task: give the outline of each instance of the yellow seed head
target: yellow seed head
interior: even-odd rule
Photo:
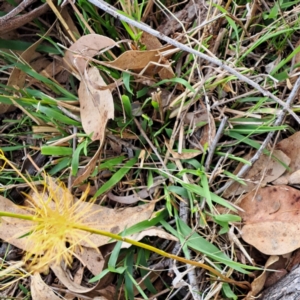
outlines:
[[[32,197],[28,197],[29,207],[25,207],[26,210],[35,216],[32,228],[29,229],[28,242],[28,250],[24,260],[30,261],[30,266],[35,269],[54,263],[59,263],[64,260],[69,266],[72,262],[73,255],[76,248],[82,249],[80,243],[85,242],[89,243],[89,245],[94,246],[88,239],[90,234],[77,228],[77,227],[90,225],[88,219],[93,212],[91,210],[94,203],[87,203],[82,201],[88,196],[89,188],[84,192],[80,200],[75,201],[74,198],[62,182],[55,184],[52,178],[45,176],[44,192],[39,194],[36,190]]]

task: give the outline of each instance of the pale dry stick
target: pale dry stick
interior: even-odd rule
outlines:
[[[73,34],[69,27],[63,18],[60,13],[57,9],[55,5],[53,4],[52,0],[46,0],[47,3],[55,14],[56,16],[64,27],[73,41],[74,43],[77,40]]]
[[[227,116],[224,116],[220,124],[214,139],[212,142],[210,147],[209,148],[209,152],[206,160],[205,167],[205,171],[208,171],[209,168],[213,157],[214,152],[216,148],[217,144],[219,141],[223,133],[224,128],[227,122],[228,118]]]
[[[81,120],[80,116],[74,114],[67,109],[61,106],[58,106],[59,109],[66,115],[70,118],[79,122],[81,122]]]
[[[252,80],[243,75],[231,67],[225,64],[218,59],[213,58],[190,47],[166,36],[143,23],[136,21],[125,16],[120,13],[112,6],[105,2],[101,0],[88,0],[88,1],[111,15],[117,19],[126,22],[131,25],[135,26],[140,29],[182,50],[195,55],[216,65],[222,68],[238,78],[251,86],[256,89],[264,95],[272,99],[277,103],[282,106],[285,111],[289,112],[300,125],[300,119],[297,114],[292,111],[289,105],[268,91]]]
[[[68,2],[72,7],[76,13],[79,17],[80,19],[89,31],[91,33],[89,34],[93,34],[95,33],[91,27],[89,25],[78,9],[72,0],[68,0]]]
[[[268,134],[266,138],[258,150],[255,154],[251,159],[250,161],[251,165],[244,165],[240,170],[236,176],[240,178],[247,172],[260,157],[266,147],[272,138],[275,133],[275,131],[273,131]],[[300,86],[300,77],[299,77],[296,82],[288,98],[286,104],[288,106],[283,108],[283,109],[278,116],[273,126],[277,126],[281,125],[288,109],[292,104],[299,88]],[[216,194],[220,194],[230,187],[235,181],[233,180],[229,180],[224,186],[214,193]]]

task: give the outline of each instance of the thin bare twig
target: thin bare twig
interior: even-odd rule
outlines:
[[[264,95],[272,99],[277,103],[283,107],[285,111],[289,112],[289,114],[293,116],[296,121],[300,124],[300,119],[291,109],[289,105],[277,97],[267,90],[263,88],[258,84],[252,80],[243,75],[231,67],[227,65],[220,60],[209,56],[196,50],[191,48],[188,46],[166,36],[156,30],[153,29],[149,26],[141,22],[136,21],[129,18],[125,16],[120,13],[112,6],[105,2],[101,0],[88,0],[88,1],[104,11],[109,14],[116,18],[140,29],[182,50],[195,55],[216,65],[222,68],[239,79],[245,82],[260,92]]]
[[[222,135],[223,131],[224,128],[227,122],[228,118],[227,116],[224,116],[220,124],[217,132],[213,141],[212,142],[210,147],[209,148],[209,153],[206,160],[205,166],[205,170],[208,171],[210,165],[213,157],[214,152],[218,142]]]
[[[244,165],[241,169],[236,176],[238,177],[242,177],[251,167],[259,158],[270,141],[275,133],[275,131],[273,131],[268,134],[266,138],[258,150],[255,154],[250,161],[251,165]],[[297,93],[300,86],[300,77],[299,77],[296,82],[287,100],[286,104],[289,108],[291,106]],[[279,114],[275,122],[274,121],[274,126],[278,126],[281,125],[288,109],[285,107]],[[233,184],[234,180],[229,180],[224,186],[214,193],[219,194],[220,194],[230,187]]]
[[[5,15],[1,17],[0,18],[0,25],[2,25],[10,19],[14,17],[21,12],[28,6],[33,3],[37,1],[38,0],[23,0],[20,4]]]

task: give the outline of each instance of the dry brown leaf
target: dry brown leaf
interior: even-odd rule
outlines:
[[[124,70],[135,70],[139,72],[144,70],[143,74],[148,75],[153,75],[159,73],[164,67],[165,71],[161,75],[166,77],[161,79],[165,79],[174,77],[174,73],[167,60],[162,56],[158,50],[149,50],[143,51],[133,50],[129,50],[120,55],[116,60],[106,63],[112,66]]]
[[[248,192],[256,188],[258,184],[263,186],[270,182],[278,179],[287,169],[278,161],[280,161],[289,166],[291,162],[290,157],[286,155],[283,151],[277,150],[273,150],[273,157],[270,158],[268,155],[262,154],[259,159],[255,162],[248,172],[244,178],[246,185],[239,184],[238,182],[233,183],[224,193],[224,197],[229,198],[227,197],[239,195],[243,193]],[[237,174],[244,164],[241,162],[233,173]],[[243,157],[245,160],[249,160],[253,156],[253,152]]]
[[[101,147],[100,145],[98,149],[96,152],[84,169],[82,169],[78,172],[77,176],[74,180],[72,184],[72,186],[75,186],[85,181],[94,170],[99,159],[99,158],[101,151]]]
[[[142,34],[140,41],[142,44],[146,46],[147,50],[154,50],[162,47],[162,45],[160,41],[154,36],[144,31]]]
[[[67,270],[65,270],[59,265],[51,265],[50,267],[59,280],[61,281],[63,285],[71,291],[76,293],[80,293],[80,294],[89,292],[95,289],[96,287],[97,286],[89,287],[84,287],[77,283],[72,280],[71,279],[68,275],[68,274]]]
[[[255,247],[263,253],[270,255],[280,255],[288,253],[300,247],[300,239],[299,235],[300,229],[299,217],[300,213],[300,191],[291,187],[283,186],[268,186],[270,187],[260,188],[247,194],[242,200],[239,206],[245,211],[239,213],[245,224],[242,229],[242,238],[248,243]]]
[[[300,170],[295,171],[294,173],[290,174],[290,176],[288,178],[288,184],[294,185],[295,184],[300,184]]]
[[[105,36],[100,35],[96,34],[90,34],[83,36],[76,41],[69,49],[65,54],[64,60],[66,64],[69,68],[77,70],[81,76],[83,75],[87,65],[88,61],[94,56],[102,49],[109,47],[115,46],[117,44],[113,40]]]
[[[61,298],[56,295],[51,287],[46,284],[42,279],[39,273],[35,272],[33,276],[31,276],[31,281],[30,288],[32,299],[33,300],[42,300],[40,299],[47,300],[61,300]]]
[[[105,261],[100,251],[96,251],[98,250],[92,248],[82,247],[82,251],[75,251],[77,256],[78,256],[83,265],[86,266],[93,275],[97,275],[101,273],[103,269],[105,262]]]
[[[93,83],[94,82],[103,86],[107,85],[106,84],[100,75],[99,71],[96,67],[92,67],[87,70],[86,74],[85,79],[80,82],[80,85],[78,90],[78,94],[80,102],[80,111],[83,128],[86,134],[94,133],[91,138],[93,141],[98,140],[103,142],[105,135],[105,131],[108,120],[114,118],[114,106],[112,94],[109,90],[99,90],[94,88]]]
[[[299,170],[300,170],[300,132],[297,132],[291,136],[281,141],[276,145],[276,149],[280,150],[286,154],[291,160],[290,164],[289,165],[290,170],[286,170],[283,176],[287,177],[289,181],[290,180],[289,178],[292,174],[293,173]]]
[[[178,241],[178,239],[172,235],[168,233],[162,229],[155,227],[151,227],[147,229],[135,234],[126,237],[128,238],[137,241],[139,241],[146,236],[154,236],[173,241]],[[121,249],[122,248],[128,248],[132,245],[127,243],[122,243]]]
[[[266,270],[267,269],[273,264],[277,261],[278,261],[279,257],[277,256],[270,256],[265,264],[263,272],[256,278],[251,282],[251,289],[247,295],[245,299],[246,300],[254,299],[264,287],[264,285],[266,281],[268,273]]]
[[[101,207],[101,210],[94,214],[89,218],[89,221],[95,224],[92,228],[108,231],[117,234],[134,225],[142,221],[147,220],[150,218],[153,212],[155,204],[154,202],[150,202],[150,203],[139,206],[133,207],[129,207],[117,209],[112,209],[105,207]],[[94,234],[90,236],[90,240],[98,247],[107,244],[111,238],[99,235]],[[89,247],[89,245],[83,243],[83,245]]]

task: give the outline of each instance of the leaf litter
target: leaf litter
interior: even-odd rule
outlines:
[[[131,299],[135,297],[154,298],[163,291],[173,293],[181,292],[182,298],[190,294],[191,299],[211,299],[241,299],[240,286],[247,298],[256,297],[266,286],[275,260],[299,248],[297,217],[298,189],[300,168],[298,161],[298,132],[290,136],[291,131],[298,129],[293,119],[272,102],[271,98],[264,97],[266,89],[292,103],[299,59],[297,38],[277,16],[284,11],[288,25],[294,27],[293,17],[297,15],[297,4],[285,4],[279,9],[276,3],[266,11],[257,3],[250,3],[242,8],[231,3],[210,8],[202,1],[193,1],[161,11],[156,3],[130,5],[122,1],[121,6],[126,13],[153,25],[160,31],[194,48],[230,63],[238,73],[237,77],[206,61],[197,59],[191,54],[163,43],[148,32],[148,28],[142,31],[122,21],[111,27],[108,13],[100,17],[83,2],[65,4],[63,13],[51,7],[59,19],[46,39],[56,45],[52,36],[58,37],[65,50],[62,64],[62,50],[54,47],[40,52],[39,47],[46,47],[42,38],[23,54],[29,56],[26,64],[7,53],[1,51],[1,60],[18,65],[11,73],[14,84],[3,89],[3,107],[17,107],[35,123],[34,135],[28,134],[33,125],[23,120],[27,130],[15,129],[17,142],[10,138],[9,129],[16,121],[3,128],[3,146],[17,167],[26,152],[49,143],[54,144],[44,168],[54,176],[46,176],[57,201],[49,201],[47,194],[29,184],[35,193],[27,192],[28,198],[21,208],[15,205],[6,198],[5,187],[1,202],[1,211],[22,214],[37,211],[47,202],[51,211],[66,204],[64,214],[82,215],[83,226],[92,224],[94,228],[124,235],[130,230],[129,239],[145,241],[156,249],[163,248],[162,255],[178,253],[182,257],[190,258],[177,265],[167,260],[156,262],[159,257],[139,248],[135,248],[124,242],[120,244],[108,237],[94,234],[80,235],[64,235],[63,252],[71,254],[58,263],[54,257],[52,262],[47,253],[48,244],[35,251],[25,242],[35,235],[29,230],[33,222],[2,216],[0,236],[2,240],[7,241],[24,251],[28,270],[31,263],[48,257],[45,269],[35,268],[42,273],[32,273],[31,296],[37,300],[40,294],[55,300],[59,294],[74,299],[76,293],[89,297],[111,299],[115,297]],[[53,289],[44,282],[47,267],[51,269],[65,291]],[[12,169],[3,166],[3,187],[14,180]],[[205,263],[196,265],[203,270],[197,281],[196,269],[190,268],[199,255]],[[295,48],[292,56],[278,38],[288,39]],[[252,264],[263,268],[255,271],[258,279],[252,280],[253,274],[248,275],[246,269],[253,270]],[[260,260],[249,245],[253,245],[258,253],[271,255],[269,259]],[[278,141],[271,139],[266,143],[269,133],[279,132]],[[247,74],[251,85],[244,84],[238,74]],[[227,266],[233,269],[225,277],[218,271]],[[54,177],[60,177],[69,187],[56,185]],[[230,237],[239,238],[236,229],[246,243],[231,242]],[[252,90],[253,78],[265,89]],[[93,286],[88,280],[94,276],[103,278]],[[232,211],[228,213],[230,207],[235,207],[242,220],[242,224]],[[228,283],[215,284],[212,273]],[[271,20],[276,22],[276,35],[267,23]],[[55,53],[60,65],[55,64],[54,56],[40,53]],[[278,269],[287,271],[288,259]],[[155,185],[156,176],[166,178]],[[73,247],[72,242],[75,238],[82,240]],[[60,76],[64,67],[69,76]],[[21,27],[19,32],[26,33],[29,28]],[[247,174],[243,173],[246,164],[250,166]],[[294,54],[296,67],[290,66]],[[160,278],[153,271],[158,266]],[[29,176],[41,178],[38,172]],[[60,18],[67,13],[66,23]],[[214,201],[225,207],[213,206]],[[91,196],[93,202],[83,202]],[[230,275],[242,282],[230,280]],[[139,114],[133,110],[137,103]],[[6,112],[5,117],[16,117]],[[261,18],[254,19],[258,11]],[[236,182],[227,187],[233,178]],[[138,164],[132,157],[140,158]],[[245,9],[249,12],[243,19]],[[86,189],[90,184],[92,193]],[[91,33],[79,35],[87,30]],[[262,146],[264,151],[256,152]]]

